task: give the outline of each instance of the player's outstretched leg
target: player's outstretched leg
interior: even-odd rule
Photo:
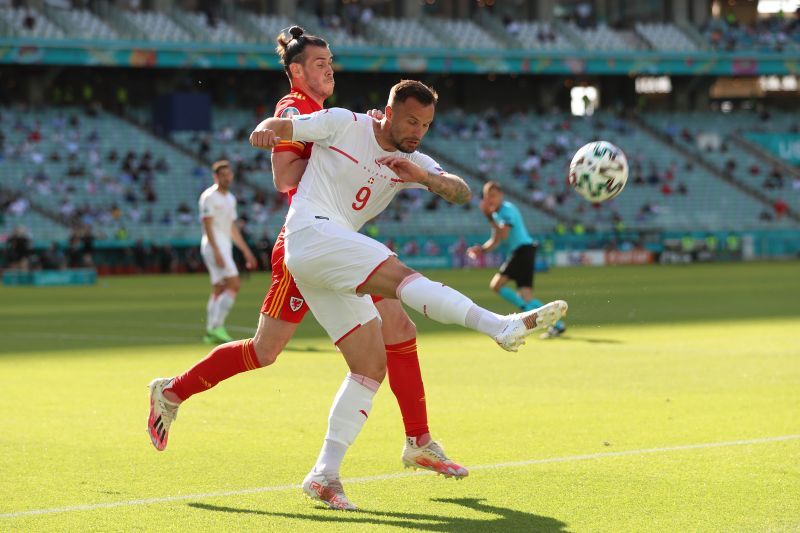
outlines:
[[[556,323],[567,311],[567,302],[558,299],[534,310],[503,316],[498,315],[478,306],[468,298],[459,292],[440,283],[435,282],[418,273],[412,271],[398,262],[391,265],[387,262],[387,267],[396,269],[374,283],[389,280],[396,274],[397,265],[411,272],[397,285],[396,294],[401,301],[429,318],[445,324],[457,324],[489,335],[506,351],[516,351],[525,342],[525,338],[538,328],[546,328]]]
[[[173,378],[158,378],[150,384],[150,414],[148,418],[148,433],[156,449],[162,450],[166,447],[169,429],[180,404],[194,395],[209,390],[220,382],[239,374],[272,365],[293,335],[297,327],[296,323],[279,320],[261,313],[257,330],[253,338],[230,342],[216,347],[202,360],[181,374]]]
[[[503,329],[494,339],[500,346],[509,351],[517,351],[519,347],[525,343],[525,338],[538,328],[549,328],[558,322],[561,317],[566,315],[568,304],[562,300],[556,300],[536,309],[529,311],[508,316]]]

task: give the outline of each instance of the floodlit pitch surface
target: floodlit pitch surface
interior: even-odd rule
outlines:
[[[105,278],[92,288],[0,289],[0,530],[355,531],[359,530],[488,531],[799,531],[800,522],[800,266],[796,263],[560,269],[537,277],[541,298],[570,301],[569,330],[563,340],[531,340],[518,354],[505,353],[481,335],[416,317],[432,432],[453,458],[472,468],[469,478],[461,482],[404,470],[399,459],[404,438],[399,413],[387,383],[379,391],[369,422],[342,466],[347,493],[362,511],[344,514],[319,507],[302,497],[298,484],[313,464],[325,431],[329,403],[347,370],[311,316],[274,367],[240,375],[189,401],[181,409],[165,452],[155,452],[146,434],[147,384],[153,377],[175,375],[206,355],[207,348],[200,343],[208,283],[204,276]],[[244,337],[252,330],[268,278],[263,273],[248,279],[229,319],[231,333]],[[490,271],[438,272],[430,273],[501,313],[511,309],[487,289]]]

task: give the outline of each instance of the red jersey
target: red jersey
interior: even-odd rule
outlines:
[[[295,115],[308,114],[321,110],[323,108],[314,100],[299,89],[293,88],[290,93],[281,98],[276,105],[275,110],[274,117],[283,118],[289,118]],[[277,146],[273,148],[273,152],[280,152],[289,151],[293,152],[304,159],[310,158],[313,143],[307,143],[298,141],[282,140]],[[297,189],[292,189],[287,193],[290,202]]]

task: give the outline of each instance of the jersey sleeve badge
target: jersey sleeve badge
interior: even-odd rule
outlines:
[[[280,114],[280,118],[291,118],[296,115],[300,115],[301,114],[299,110],[295,107],[286,107]]]

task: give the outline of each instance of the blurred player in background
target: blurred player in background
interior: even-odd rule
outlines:
[[[282,138],[316,143],[285,220],[286,263],[316,318],[340,350],[350,369],[335,398],[328,419],[328,430],[316,463],[304,480],[302,489],[308,496],[337,509],[356,509],[345,495],[338,472],[345,455],[368,418],[374,396],[386,374],[387,360],[380,316],[368,293],[403,302],[427,317],[444,324],[456,324],[486,334],[506,350],[515,352],[533,330],[554,324],[566,310],[566,302],[558,301],[525,313],[503,317],[477,306],[466,296],[407,267],[385,245],[357,232],[365,223],[380,214],[399,190],[424,187],[451,203],[464,204],[472,196],[467,184],[458,176],[445,172],[433,159],[416,150],[434,118],[437,94],[419,81],[404,80],[392,87],[382,121],[338,107],[288,119],[272,118],[263,121],[250,136],[251,145],[263,148],[275,146]]]
[[[215,183],[201,194],[199,201],[199,207],[203,233],[201,241],[201,254],[210,276],[212,287],[212,291],[207,304],[207,317],[205,342],[212,344],[228,342],[232,340],[224,326],[227,315],[234,304],[240,285],[239,273],[233,258],[232,247],[234,243],[244,255],[247,269],[255,268],[257,264],[255,258],[243,237],[236,222],[237,216],[236,199],[229,189],[234,177],[229,161],[221,160],[212,164],[212,171]]]
[[[504,198],[504,193],[500,183],[490,180],[483,186],[483,197],[480,203],[480,208],[488,220],[492,230],[490,238],[483,244],[470,247],[468,251],[469,258],[476,259],[484,253],[495,249],[504,243],[508,246],[508,254],[505,261],[490,282],[490,288],[516,307],[524,311],[540,307],[543,302],[533,297],[533,286],[537,245],[527,229],[519,209],[512,203]],[[542,334],[542,338],[556,337],[565,331],[566,327],[563,321],[559,321]],[[511,281],[515,283],[516,291],[507,284]]]
[[[179,403],[236,374],[272,364],[291,338],[309,309],[284,263],[284,232],[283,228],[274,245],[272,259],[272,282],[263,304],[257,331],[253,339],[232,342],[218,347],[205,359],[175,379],[160,378],[151,382],[151,410],[148,427],[153,444],[160,451],[166,447],[169,427],[176,414]],[[425,394],[416,346],[416,328],[398,300],[373,298],[381,315],[390,386],[398,401],[406,433],[406,440],[401,459],[406,466],[431,470],[447,476],[463,477],[468,475],[467,469],[451,461],[437,442],[432,440],[428,426]],[[274,116],[284,118],[321,110],[324,102],[333,93],[334,83],[331,53],[324,39],[304,33],[304,29],[294,26],[288,35],[279,35],[277,51],[291,83],[291,91],[277,103]],[[292,197],[308,163],[313,143],[286,140],[274,147],[272,156],[273,174],[276,188]]]

